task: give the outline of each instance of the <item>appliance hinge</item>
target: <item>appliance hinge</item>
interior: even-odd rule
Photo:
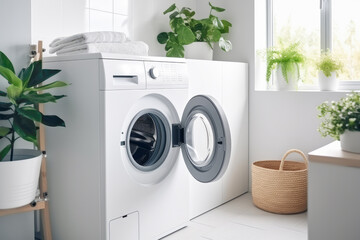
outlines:
[[[184,128],[182,128],[181,124],[172,124],[172,146],[175,147],[179,147],[183,142],[184,144]]]

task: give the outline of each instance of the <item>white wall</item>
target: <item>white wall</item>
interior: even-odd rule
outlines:
[[[189,7],[195,10],[196,8],[196,2],[192,0],[179,0],[175,1],[167,0],[134,0],[134,19],[134,39],[143,41],[150,45],[149,55],[158,56],[165,56],[164,45],[159,44],[156,38],[159,33],[165,31],[170,31],[169,22],[169,14],[163,16],[163,13],[169,6],[175,2],[180,9],[185,6]]]
[[[31,10],[32,16],[31,20],[32,30],[32,42],[36,44],[38,40],[43,40],[45,48],[48,48],[48,44],[54,39],[58,37],[71,35],[84,32],[93,31],[119,31],[124,32],[131,38],[133,38],[132,24],[131,20],[132,12],[132,0],[31,0]]]
[[[16,72],[17,72],[23,67],[27,64],[30,58],[28,57],[29,51],[30,36],[31,32],[30,19],[30,2],[26,0],[13,1],[9,0],[0,0],[0,18],[1,28],[0,47],[0,51],[4,52],[10,59],[14,63]]]
[[[26,0],[19,0],[15,1],[11,0],[0,0],[0,18],[1,28],[0,47],[0,51],[4,52],[12,61],[17,72],[22,68],[26,66],[29,60],[28,56],[29,52],[30,36],[31,32],[30,23],[30,1]],[[0,217],[0,239],[9,240],[30,239],[34,239],[34,216],[33,212],[28,212],[19,214]],[[0,86],[1,90],[4,90],[4,86],[7,86],[7,82],[0,76]]]
[[[282,155],[289,149],[293,148],[297,148],[307,153],[333,140],[329,138],[322,138],[317,131],[319,125],[319,121],[317,117],[318,112],[316,107],[326,100],[336,100],[346,93],[310,92],[301,92],[257,91],[250,90],[251,99],[250,110],[250,137],[249,141],[250,145],[250,163],[257,160],[274,159],[281,159]]]
[[[32,0],[32,42],[35,43],[39,40],[44,40],[44,47],[48,49],[48,44],[54,39],[58,37],[72,35],[78,33],[93,31],[118,31],[125,32],[130,39],[144,41],[150,46],[149,55],[158,56],[165,56],[164,45],[160,45],[157,41],[156,37],[161,31],[170,31],[169,22],[169,15],[163,15],[163,12],[174,2],[169,0]],[[186,6],[196,10],[196,2],[192,0],[179,0],[175,2],[179,8]]]
[[[216,60],[233,61],[248,62],[253,62],[254,53],[254,18],[252,10],[253,8],[254,0],[215,0],[211,1],[214,5],[222,7],[227,10],[221,13],[216,13],[219,17],[227,20],[232,23],[228,37],[232,43],[233,48],[230,52],[226,53],[220,49],[216,48],[214,53],[214,57]],[[253,64],[249,65],[249,69],[253,69]]]

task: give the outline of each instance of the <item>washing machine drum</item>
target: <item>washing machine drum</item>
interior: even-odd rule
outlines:
[[[157,133],[155,128],[153,126],[153,120],[149,114],[145,114],[138,119],[135,123],[131,131],[130,138],[130,148],[131,154],[135,160],[138,164],[143,166],[152,165],[152,163],[148,161],[154,153],[155,149],[155,145],[157,137]]]
[[[169,130],[166,130],[163,118],[165,118],[155,111],[153,112],[140,113],[138,119],[137,117],[130,131],[129,146],[131,156],[137,167],[147,171],[154,169],[160,165],[164,158],[164,154],[166,151],[166,141]]]

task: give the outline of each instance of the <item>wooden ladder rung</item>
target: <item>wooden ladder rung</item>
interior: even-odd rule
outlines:
[[[0,210],[0,216],[2,216],[19,213],[23,212],[27,212],[36,210],[40,210],[45,209],[45,201],[39,201],[38,203],[37,201],[35,206],[31,206],[31,204],[26,205],[21,207],[10,209],[6,209]]]

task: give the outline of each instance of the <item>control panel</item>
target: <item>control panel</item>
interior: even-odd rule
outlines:
[[[140,61],[126,60],[119,60],[108,59],[100,61],[100,90],[139,89],[137,90],[149,88],[149,89],[180,88],[188,88],[188,73],[187,64],[184,62],[149,61],[139,60]]]
[[[186,63],[170,62],[161,62],[145,61],[146,79],[146,87],[149,88],[188,88],[188,78],[187,67]]]

